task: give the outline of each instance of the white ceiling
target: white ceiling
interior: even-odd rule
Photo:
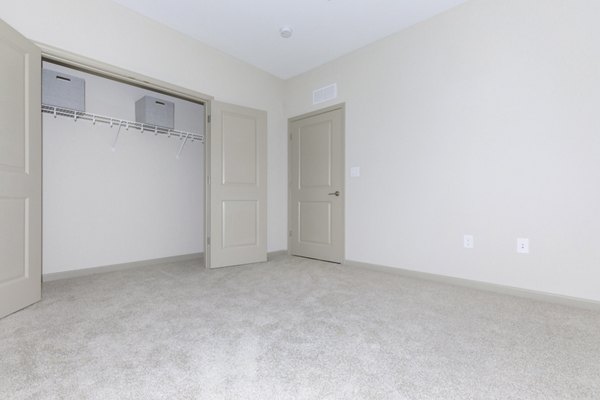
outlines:
[[[162,0],[113,0],[119,3],[209,45],[283,79],[295,76],[460,4],[467,0]],[[279,28],[285,25],[291,26],[294,30],[292,38],[284,39],[279,35]]]

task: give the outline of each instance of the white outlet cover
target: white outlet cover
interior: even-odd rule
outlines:
[[[350,170],[350,176],[354,178],[356,177],[360,177],[360,167],[351,167]]]
[[[527,238],[518,238],[517,241],[517,253],[524,254],[528,254],[529,252],[529,239]]]
[[[473,235],[464,235],[463,241],[464,247],[465,248],[470,249],[474,248],[474,239]]]

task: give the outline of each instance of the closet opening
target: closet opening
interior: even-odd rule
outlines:
[[[44,281],[91,273],[92,268],[98,271],[124,268],[142,262],[169,261],[200,258],[205,254],[206,222],[207,102],[180,95],[174,91],[162,90],[153,84],[145,85],[140,81],[112,74],[102,74],[97,70],[44,57],[42,64],[42,125],[43,191],[42,273]]]

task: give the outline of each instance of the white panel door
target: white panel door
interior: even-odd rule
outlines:
[[[211,107],[212,121],[209,141],[210,153],[210,184],[209,243],[207,243],[207,266],[213,268],[267,261],[266,233],[267,227],[266,215],[267,185],[267,112],[212,101]]]
[[[343,128],[343,109],[339,108],[326,112],[290,120],[290,241],[290,254],[334,262],[342,262],[344,254],[344,206],[343,197],[344,193]]]
[[[40,300],[41,296],[41,97],[41,53],[39,49],[6,24],[0,20],[0,318]]]

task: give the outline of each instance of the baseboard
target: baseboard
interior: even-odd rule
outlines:
[[[436,274],[380,265],[366,263],[349,260],[344,260],[343,265],[397,274],[407,277],[421,279],[486,291],[509,295],[546,302],[585,309],[589,310],[600,311],[600,302],[592,300],[585,299],[538,291],[472,280]]]
[[[68,271],[44,274],[42,276],[43,282],[48,282],[58,280],[91,275],[108,272],[119,271],[144,266],[176,262],[195,260],[204,258],[204,253],[195,253],[191,254],[167,257],[162,258],[138,261],[126,263],[88,268]]]

